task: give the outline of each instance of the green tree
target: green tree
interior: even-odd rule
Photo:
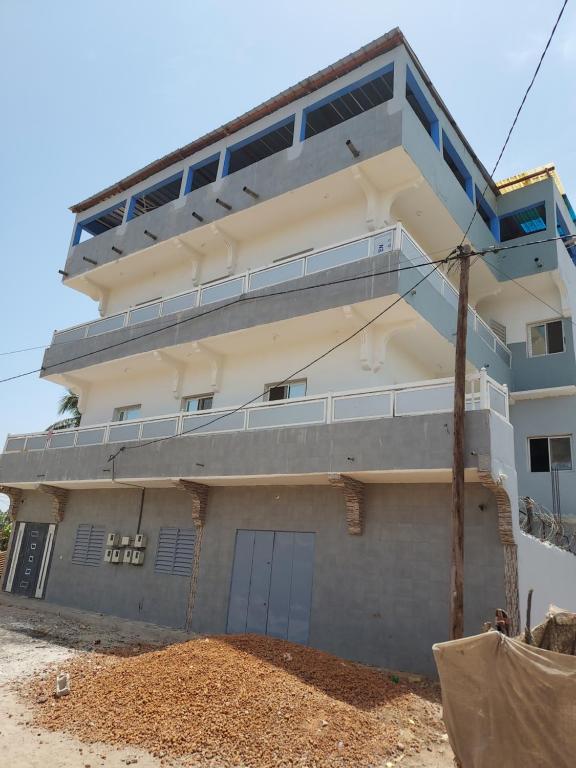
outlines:
[[[50,425],[47,430],[57,430],[78,427],[81,419],[81,414],[78,408],[78,396],[69,390],[60,398],[58,409],[58,414],[67,417]]]
[[[0,551],[5,551],[7,548],[12,526],[10,518],[7,512],[0,512]]]

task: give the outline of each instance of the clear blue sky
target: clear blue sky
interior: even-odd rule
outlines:
[[[491,168],[561,4],[561,0],[485,0],[480,4],[461,0],[357,0],[293,0],[289,3],[238,2],[202,3],[191,0],[100,0],[91,3],[74,0],[0,0],[0,201],[0,250],[2,259],[0,315],[0,352],[48,343],[53,330],[97,317],[96,303],[61,286],[57,270],[64,266],[73,220],[68,206],[243,112],[396,26],[401,27],[477,154]],[[505,176],[549,161],[556,162],[571,200],[576,204],[576,102],[574,95],[576,56],[576,2],[570,4],[497,176]],[[0,440],[3,446],[5,433],[41,430],[54,419],[61,388],[32,376],[0,386]],[[0,378],[39,367],[43,353],[39,351],[0,357]]]

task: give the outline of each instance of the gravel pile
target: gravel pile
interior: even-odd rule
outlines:
[[[258,635],[207,637],[128,657],[98,654],[82,655],[63,667],[71,679],[71,695],[54,698],[54,673],[38,680],[27,692],[36,708],[36,723],[50,729],[71,732],[85,741],[137,746],[163,758],[189,756],[197,766],[268,768],[279,766],[382,766],[404,754],[412,754],[442,740],[444,727],[441,721],[438,688],[431,683],[400,678],[310,648]]]

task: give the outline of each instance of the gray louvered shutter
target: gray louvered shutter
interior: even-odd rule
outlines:
[[[186,576],[190,576],[192,571],[196,538],[195,528],[184,529],[172,527],[162,527],[159,532],[158,545],[156,553],[155,568],[157,572]]]
[[[77,529],[72,556],[72,562],[77,564],[91,566],[97,566],[101,564],[105,535],[105,526],[95,526],[88,524],[80,524]]]

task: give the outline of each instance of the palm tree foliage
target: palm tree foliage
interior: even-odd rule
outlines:
[[[57,430],[76,427],[80,425],[81,414],[78,408],[78,396],[69,390],[60,398],[58,406],[58,414],[67,417],[50,425],[47,430]]]

